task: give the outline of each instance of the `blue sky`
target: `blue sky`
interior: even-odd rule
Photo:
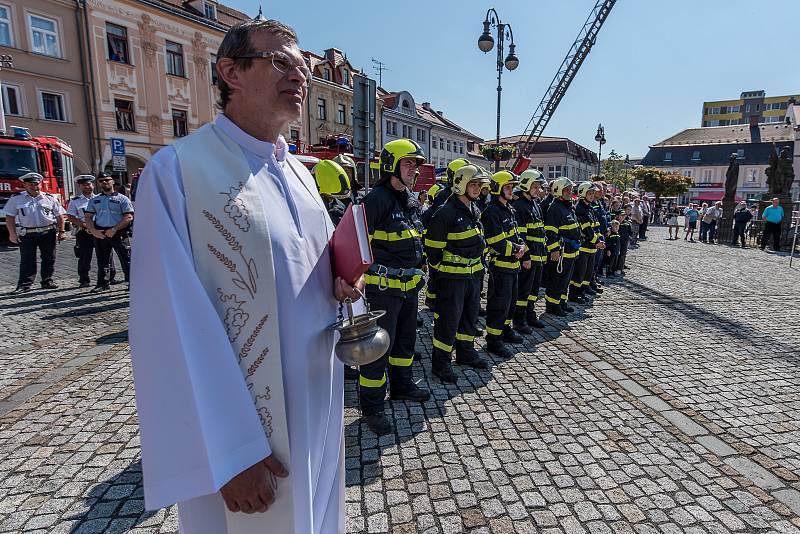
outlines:
[[[700,126],[702,101],[737,98],[742,91],[764,89],[768,96],[800,93],[800,56],[796,52],[797,0],[619,0],[602,29],[595,45],[545,131],[545,135],[566,136],[596,151],[594,136],[598,122],[603,122],[608,142],[603,148],[604,155],[610,151],[642,157],[649,146],[687,127]],[[430,101],[434,108],[481,137],[494,138],[496,95],[495,51],[484,54],[476,48],[486,10],[493,6],[513,30],[520,64],[514,72],[504,72],[501,135],[521,134],[595,2],[591,0],[502,0],[491,4],[469,0],[407,0],[396,2],[308,0],[301,2],[264,2],[264,15],[287,23],[298,31],[301,47],[319,53],[332,46],[343,50],[356,68],[362,68],[377,79],[370,59],[374,57],[388,64],[382,83],[389,90],[409,90],[418,102]],[[255,15],[259,0],[226,0],[234,7]]]

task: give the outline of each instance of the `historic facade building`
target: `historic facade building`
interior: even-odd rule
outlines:
[[[90,74],[94,82],[94,119],[98,133],[96,140],[98,158],[96,167],[111,170],[111,138],[117,138],[125,140],[127,170],[119,175],[125,180],[144,165],[155,152],[213,119],[216,113],[216,89],[215,54],[228,26],[251,17],[225,6],[208,0],[185,2],[178,0],[88,0],[87,29],[88,40],[86,44]]]
[[[74,163],[76,173],[91,172],[96,155],[92,153],[90,119],[90,92],[86,67],[82,62],[80,39],[82,12],[74,2],[58,0],[5,0],[0,3],[0,54],[13,56],[14,68],[7,68],[0,72],[3,105],[7,127],[16,126],[28,128],[33,135],[50,135],[59,137],[71,145],[75,154]]]

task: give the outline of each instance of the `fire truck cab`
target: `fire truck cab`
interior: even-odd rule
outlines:
[[[65,207],[70,199],[75,193],[73,155],[72,148],[64,141],[56,137],[48,136],[32,136],[27,128],[11,126],[8,133],[0,136],[0,209],[1,210],[12,195],[24,190],[20,177],[29,172],[37,172],[43,176],[42,191],[57,196]],[[8,239],[4,213],[0,211],[0,231],[4,241]]]

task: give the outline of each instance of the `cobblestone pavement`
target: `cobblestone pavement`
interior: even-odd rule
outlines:
[[[528,337],[513,360],[497,361],[489,371],[457,370],[459,385],[445,387],[429,375],[431,314],[424,309],[418,344],[423,362],[415,365],[415,375],[434,395],[424,406],[400,402],[390,404],[397,433],[378,438],[359,422],[355,384],[346,383],[347,532],[570,532],[800,532],[800,308],[796,300],[800,268],[788,269],[788,257],[751,250],[665,240],[666,232],[656,227],[640,248],[629,253],[630,270],[624,281],[608,281],[605,296],[565,320],[546,317],[547,328]],[[63,289],[0,297],[0,533],[177,532],[176,509],[144,512],[136,416],[127,342],[127,293],[121,289],[97,297],[75,287],[69,246],[60,246],[59,270]],[[0,250],[0,294],[14,288],[18,256],[13,248]]]

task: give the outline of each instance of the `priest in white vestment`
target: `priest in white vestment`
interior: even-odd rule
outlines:
[[[291,28],[261,18],[232,27],[217,53],[223,113],[212,123],[157,153],[147,165],[139,181],[131,283],[130,337],[140,427],[146,508],[153,509],[178,503],[180,530],[186,534],[330,534],[344,532],[343,367],[333,355],[334,338],[326,327],[337,320],[338,300],[357,297],[356,290],[332,276],[327,246],[333,227],[310,174],[290,153],[280,132],[300,116],[309,75]]]

